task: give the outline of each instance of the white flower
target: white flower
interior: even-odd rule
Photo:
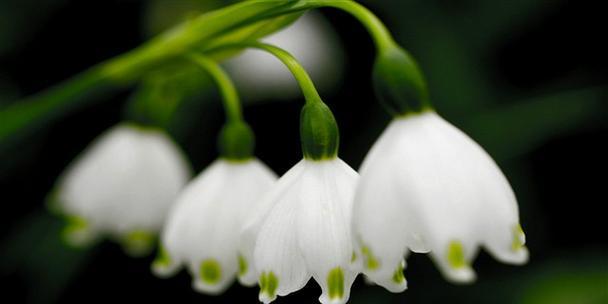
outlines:
[[[276,175],[257,159],[235,162],[219,159],[212,164],[190,183],[180,195],[171,212],[161,238],[161,254],[153,265],[153,271],[163,278],[176,272],[181,265],[185,265],[193,277],[193,287],[198,291],[213,294],[221,293],[233,282],[238,272],[244,272],[249,265],[238,254],[239,234],[245,219],[257,207],[256,203],[261,195],[269,190],[276,181]]]
[[[262,199],[261,203],[246,225],[242,237],[241,251],[244,257],[249,260],[253,257],[255,269],[251,269],[239,278],[244,283],[252,283],[259,279],[260,289],[260,301],[267,303],[271,302],[278,296],[283,296],[302,288],[312,276],[322,288],[321,303],[344,303],[348,300],[351,285],[358,272],[353,269],[351,265],[353,250],[350,227],[352,204],[358,174],[340,159],[335,158],[328,160],[314,161],[304,159],[282,176],[272,190]]]
[[[66,240],[73,245],[85,245],[103,234],[122,242],[128,252],[136,255],[146,253],[151,247],[156,233],[160,231],[170,207],[178,193],[189,179],[190,173],[189,167],[178,147],[174,143],[163,131],[126,124],[120,124],[107,131],[92,143],[68,168],[60,178],[52,198],[53,207],[66,216],[70,224],[65,231]]]
[[[517,264],[525,263],[528,257],[524,236],[519,224],[518,208],[515,196],[508,182],[490,156],[470,138],[432,111],[394,119],[373,147],[362,165],[360,181],[355,200],[353,223],[355,238],[360,242],[361,252],[365,258],[364,273],[375,282],[394,292],[403,291],[406,287],[402,272],[404,265],[403,259],[408,249],[415,252],[429,252],[446,278],[454,282],[468,282],[475,279],[475,274],[470,265],[482,245],[495,257],[502,262]]]

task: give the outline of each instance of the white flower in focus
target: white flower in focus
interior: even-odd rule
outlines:
[[[355,200],[353,223],[355,238],[360,244],[360,250],[365,260],[363,272],[376,283],[394,292],[402,291],[407,287],[402,273],[404,265],[403,259],[408,249],[415,252],[429,252],[446,278],[454,282],[469,282],[475,279],[475,274],[470,265],[480,246],[484,246],[496,258],[504,263],[518,264],[525,263],[528,258],[524,235],[519,224],[518,206],[513,192],[508,182],[490,156],[477,144],[462,132],[431,111],[394,119],[375,144],[362,165],[360,181]]]
[[[163,131],[129,124],[120,124],[107,131],[92,143],[68,168],[59,179],[52,198],[53,208],[65,215],[69,222],[64,235],[69,244],[84,245],[104,234],[121,242],[127,252],[136,255],[145,254],[152,248],[155,234],[161,230],[170,207],[178,193],[189,179],[190,173],[189,167],[181,151]]]
[[[278,296],[284,296],[300,289],[313,277],[322,288],[321,303],[345,303],[348,299],[351,286],[358,272],[352,268],[353,249],[350,228],[352,203],[358,175],[354,170],[338,158],[327,160],[315,161],[304,159],[286,173],[263,199],[245,226],[241,241],[241,251],[245,259],[254,260],[255,269],[250,269],[239,278],[243,283],[250,284],[258,280],[260,285],[260,302],[271,303]]]
[[[257,159],[235,162],[219,159],[212,164],[190,183],[180,195],[171,212],[161,238],[161,252],[159,258],[153,264],[153,271],[163,278],[176,272],[182,265],[186,266],[193,278],[193,288],[203,293],[218,294],[225,290],[234,280],[238,272],[244,273],[248,267],[247,261],[238,255],[239,234],[243,223],[250,213],[257,208],[256,203],[261,195],[268,191],[276,181],[277,177],[273,172]]]

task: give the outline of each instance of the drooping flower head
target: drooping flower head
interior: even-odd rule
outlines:
[[[239,272],[245,272],[248,266],[246,262],[238,253],[239,234],[248,215],[258,208],[258,200],[276,181],[276,175],[261,162],[253,156],[255,141],[254,133],[242,117],[237,93],[228,76],[217,63],[203,56],[191,56],[192,61],[207,71],[216,81],[224,97],[223,101],[226,108],[227,120],[218,137],[219,159],[215,161],[190,183],[179,196],[176,203],[172,209],[162,235],[159,256],[152,265],[152,269],[158,276],[167,277],[173,274],[184,265],[193,277],[193,288],[200,292],[211,294],[219,294],[229,287]]]
[[[183,264],[193,277],[193,286],[196,290],[207,293],[217,294],[225,290],[234,280],[237,274],[246,270],[247,264],[238,254],[239,234],[243,223],[257,207],[256,203],[260,196],[270,189],[276,180],[274,173],[258,160],[254,158],[237,162],[219,158],[190,183],[180,195],[169,217],[161,238],[161,253],[153,265],[154,272],[163,278],[175,273]]]
[[[189,166],[182,153],[165,132],[158,129],[123,123],[111,128],[94,141],[62,175],[57,184],[52,197],[53,208],[65,216],[68,221],[64,236],[67,241],[74,245],[85,245],[100,236],[108,236],[121,242],[129,253],[136,255],[147,253],[153,243],[154,237],[161,229],[171,204],[190,176]]]
[[[358,176],[354,170],[337,157],[338,132],[334,117],[324,103],[307,104],[302,111],[301,131],[304,159],[297,164],[281,177],[270,193],[263,198],[259,208],[247,223],[243,232],[241,253],[245,259],[254,261],[254,267],[250,268],[240,278],[243,283],[248,284],[258,280],[260,287],[260,301],[270,303],[278,296],[285,296],[304,287],[311,277],[321,286],[322,294],[318,300],[322,303],[346,303],[349,297],[351,286],[358,272],[351,264],[353,250],[350,224],[353,198]]]
[[[403,291],[406,287],[402,272],[404,265],[403,259],[409,250],[416,252],[429,252],[445,277],[454,282],[470,282],[476,277],[470,265],[480,246],[484,246],[500,261],[517,264],[525,262],[528,256],[524,235],[519,224],[518,206],[510,185],[496,164],[486,152],[470,138],[436,114],[424,100],[413,103],[408,99],[417,94],[406,94],[401,96],[397,93],[384,91],[381,97],[396,116],[374,145],[362,164],[360,182],[355,199],[353,225],[362,255],[366,258],[364,273],[375,282],[394,292]],[[388,70],[381,59],[376,67],[376,75],[382,75],[395,83],[376,77],[378,90],[399,89],[395,86],[409,77],[385,76],[408,57],[391,57],[394,62]]]

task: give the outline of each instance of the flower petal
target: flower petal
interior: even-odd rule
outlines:
[[[300,180],[299,195],[301,199],[300,213],[298,217],[298,244],[305,260],[307,267],[321,287],[323,292],[320,298],[321,303],[345,303],[348,299],[350,292],[350,287],[356,276],[356,272],[350,269],[350,265],[353,252],[351,233],[350,229],[353,198],[358,175],[355,171],[339,159],[323,161],[306,161],[306,168]]]
[[[273,302],[277,295],[283,296],[302,288],[310,278],[305,263],[298,246],[296,225],[300,201],[299,192],[296,185],[292,185],[278,198],[259,231],[254,252],[255,267],[260,274],[259,282],[261,287],[260,296],[260,301],[267,303]]]
[[[246,286],[252,286],[257,283],[261,273],[256,270],[254,259],[254,252],[258,235],[263,224],[268,215],[279,199],[293,184],[299,177],[304,167],[302,161],[293,167],[280,178],[263,197],[258,200],[256,204],[256,208],[251,210],[248,215],[244,216],[242,228],[240,232],[239,253],[239,258],[241,262],[241,271],[239,273],[239,282]]]

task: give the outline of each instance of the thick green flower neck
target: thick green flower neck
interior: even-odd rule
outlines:
[[[218,146],[220,157],[232,162],[240,162],[252,159],[255,145],[255,137],[253,132],[249,126],[243,121],[230,121],[225,124],[220,132],[218,139]]]
[[[411,113],[422,112],[428,109],[432,109],[429,99],[427,88],[422,74],[413,58],[404,50],[398,46],[394,45],[381,51],[377,56],[373,70],[373,79],[375,91],[378,97],[389,113],[395,116],[401,116]]]
[[[336,121],[330,109],[322,101],[307,103],[302,109],[300,119],[300,132],[303,155],[305,159],[317,161],[328,159],[333,159],[337,157],[339,144],[339,133]]]

